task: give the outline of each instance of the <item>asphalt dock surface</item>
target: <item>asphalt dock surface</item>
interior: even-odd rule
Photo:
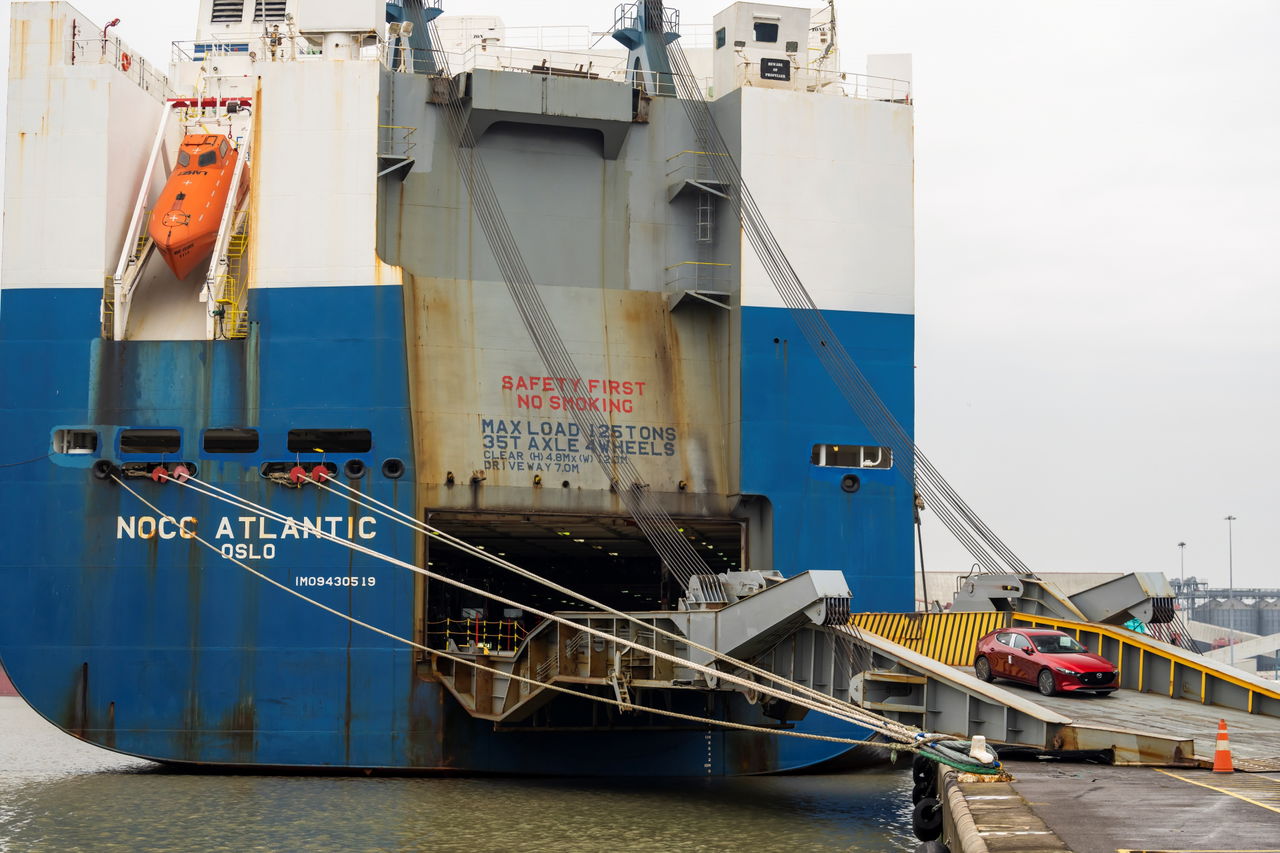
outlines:
[[[1280,853],[1280,773],[1214,773],[1208,770],[1101,766],[1054,763],[1010,762],[1006,768],[1016,777],[1011,787],[1028,802],[1032,810],[1074,853]],[[1014,841],[1020,829],[1017,825],[998,826],[978,827],[994,850],[1040,849],[1029,836],[1025,848]]]

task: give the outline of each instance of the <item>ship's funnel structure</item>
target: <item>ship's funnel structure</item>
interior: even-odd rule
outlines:
[[[614,26],[613,38],[628,49],[628,78],[633,85],[653,95],[676,96],[676,91],[666,50],[666,46],[678,39],[678,10],[666,10],[662,0],[639,0],[634,3],[620,7],[619,16]]]

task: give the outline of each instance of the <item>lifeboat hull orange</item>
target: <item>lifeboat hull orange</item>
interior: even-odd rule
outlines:
[[[177,279],[185,280],[195,269],[208,261],[214,248],[239,155],[225,135],[199,134],[185,137],[179,149],[178,161],[158,199],[148,224],[148,233]],[[242,177],[238,203],[242,200],[248,185],[247,171]]]

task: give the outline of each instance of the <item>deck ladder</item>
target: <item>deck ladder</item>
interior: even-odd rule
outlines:
[[[236,163],[213,252],[213,256],[200,297],[213,303],[208,306],[206,328],[206,339],[229,338],[244,338],[248,332],[247,282],[244,273],[242,261],[248,238],[248,211],[237,211],[235,207],[245,175],[245,167],[251,156],[253,122],[246,124],[243,138],[239,143],[239,156]]]

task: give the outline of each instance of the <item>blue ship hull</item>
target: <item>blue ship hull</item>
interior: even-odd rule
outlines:
[[[264,583],[170,526],[153,526],[156,514],[112,481],[95,478],[90,467],[96,458],[130,461],[116,452],[113,431],[127,427],[177,428],[182,449],[167,460],[196,463],[201,479],[286,514],[345,532],[358,529],[361,513],[348,501],[310,489],[288,489],[259,476],[264,461],[320,461],[321,454],[282,454],[285,433],[296,424],[367,424],[375,436],[371,451],[332,459],[360,458],[369,473],[353,484],[364,493],[417,516],[400,287],[259,290],[252,312],[271,334],[236,342],[111,342],[98,337],[94,290],[9,291],[0,314],[0,360],[9,460],[36,460],[0,469],[3,539],[0,572],[0,658],[26,701],[64,730],[105,747],[161,761],[232,767],[309,767],[546,774],[709,775],[774,772],[811,766],[841,756],[845,747],[812,741],[594,716],[591,703],[563,697],[548,707],[549,732],[473,720],[435,681],[412,649],[332,616]],[[863,609],[901,609],[910,599],[910,498],[892,471],[867,471],[861,492],[832,500],[834,471],[783,461],[764,449],[820,441],[848,420],[833,389],[808,361],[778,359],[771,344],[746,351],[743,367],[754,376],[744,404],[744,487],[775,496],[775,553],[795,555],[788,569],[841,568]],[[245,545],[247,562],[317,601],[403,637],[414,637],[414,575],[315,538],[298,538],[269,560],[257,521],[225,504],[172,483],[135,479],[129,484],[164,514],[180,518],[219,547]],[[871,375],[910,389],[910,318],[849,314],[837,320],[875,351]],[[204,454],[199,441],[202,429],[230,425],[256,427],[263,441],[257,454]],[[53,429],[92,426],[101,436],[97,454],[48,454]],[[415,560],[412,532],[378,518],[370,545],[394,558]],[[785,312],[744,312],[751,339],[797,338]],[[714,715],[746,722],[773,723],[737,696],[712,702]],[[868,732],[810,716],[799,728],[859,738]],[[372,578],[365,588],[297,585],[313,577]],[[707,696],[687,693],[672,708],[705,714]],[[389,457],[405,461],[404,477],[388,480],[379,469]],[[343,319],[318,336],[316,317]],[[909,416],[910,398],[892,401]]]

